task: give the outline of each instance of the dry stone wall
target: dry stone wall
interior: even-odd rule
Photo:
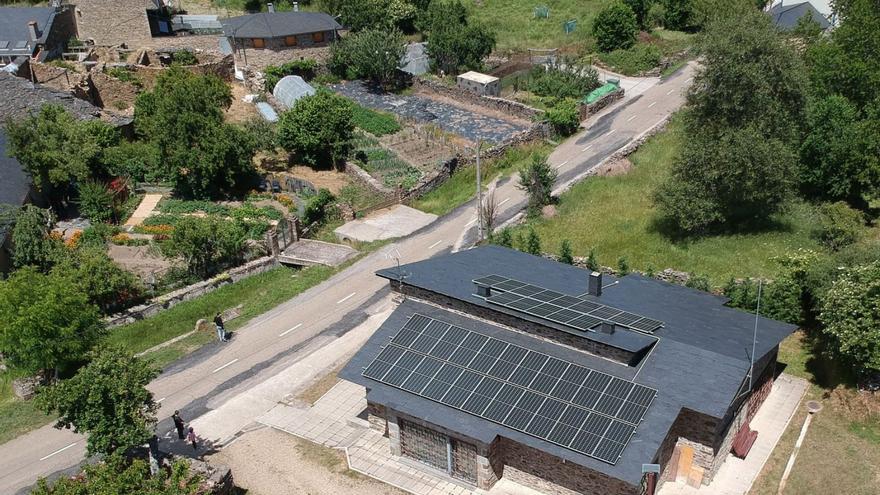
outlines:
[[[424,77],[414,76],[412,80],[414,89],[424,89],[442,96],[447,97],[462,103],[476,105],[527,120],[535,120],[543,115],[543,111],[518,102],[498,97],[478,95],[458,87],[451,87]]]

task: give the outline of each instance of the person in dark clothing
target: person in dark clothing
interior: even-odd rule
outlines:
[[[221,315],[222,314],[218,312],[214,318],[213,322],[215,324],[218,336],[221,342],[228,342],[228,339],[226,337],[225,329]]]
[[[181,417],[178,410],[175,410],[172,416],[173,421],[180,440],[185,438],[185,424]]]

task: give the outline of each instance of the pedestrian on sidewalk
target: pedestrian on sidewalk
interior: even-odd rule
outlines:
[[[220,311],[214,317],[213,321],[216,327],[218,337],[221,342],[228,342],[226,335],[225,329]]]
[[[185,438],[185,424],[181,417],[178,410],[175,410],[172,416],[173,421],[180,440]]]
[[[197,438],[194,432],[194,431],[193,427],[189,427],[187,436],[187,440],[192,446],[195,452],[197,449]]]

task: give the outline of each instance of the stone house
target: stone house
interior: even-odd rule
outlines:
[[[0,67],[10,64],[20,57],[42,61],[60,57],[68,40],[77,34],[72,8],[58,5],[47,7],[0,7]]]
[[[752,357],[755,315],[725,306],[726,298],[632,274],[617,279],[497,246],[486,246],[377,272],[405,299],[339,374],[342,378],[365,386],[369,423],[387,436],[391,453],[421,462],[425,468],[486,490],[503,477],[547,494],[642,494],[647,470],[654,483],[677,478],[707,485],[731,451],[745,457],[756,435],[748,426],[773,384],[778,344],[796,327],[761,317]]]
[[[221,20],[224,35],[236,54],[244,59],[248,57],[245,49],[279,51],[312,47],[325,46],[339,37],[338,31],[343,28],[333,17],[325,13],[309,12],[270,12],[248,14]]]
[[[165,7],[164,0],[72,0],[75,7],[75,15],[80,38],[84,41],[90,41],[99,46],[112,46],[125,44],[130,47],[136,48],[152,40],[148,16],[148,11],[154,12]]]
[[[500,96],[501,86],[500,79],[496,77],[474,71],[470,71],[457,76],[457,87],[463,90],[468,91],[481,96]]]

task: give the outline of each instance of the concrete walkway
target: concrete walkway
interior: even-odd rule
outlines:
[[[369,242],[406,236],[432,223],[437,219],[436,215],[425,213],[404,205],[396,205],[389,208],[381,209],[371,213],[367,217],[350,221],[334,230],[335,235],[342,240]]]
[[[149,216],[153,214],[154,210],[162,198],[162,194],[146,194],[132,215],[125,224],[126,227],[134,227],[139,225]]]
[[[798,408],[809,385],[806,380],[782,374],[775,382],[770,393],[751,423],[751,428],[758,431],[758,437],[745,460],[729,455],[711,483],[695,489],[682,482],[666,482],[659,491],[657,495],[744,495],[748,493]]]

